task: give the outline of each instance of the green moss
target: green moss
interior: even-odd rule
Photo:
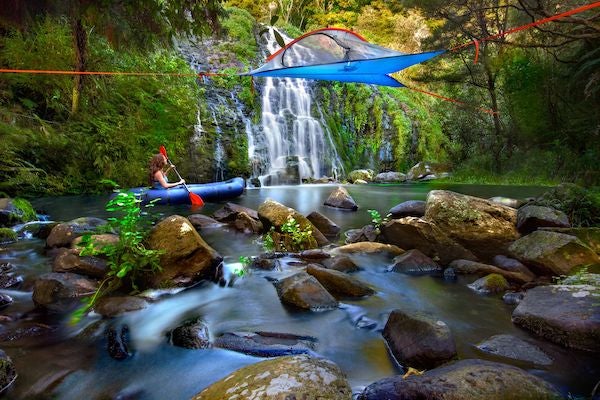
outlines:
[[[21,221],[25,222],[37,220],[37,215],[30,202],[24,199],[20,198],[16,198],[12,200],[12,203],[17,210],[20,216]]]
[[[18,237],[17,236],[16,232],[9,228],[0,228],[0,243],[4,243],[9,242],[16,241]]]
[[[485,283],[485,287],[492,292],[495,293],[501,292],[509,287],[507,280],[501,275],[496,273],[493,273],[486,276]]]

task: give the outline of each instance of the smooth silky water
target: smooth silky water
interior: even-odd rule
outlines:
[[[130,346],[135,355],[121,362],[108,356],[105,339],[90,343],[76,336],[84,329],[92,329],[98,317],[91,314],[76,328],[67,326],[67,316],[45,315],[32,312],[31,289],[34,277],[51,270],[50,260],[44,253],[42,240],[32,239],[3,247],[0,253],[0,261],[11,262],[25,279],[22,289],[1,291],[14,297],[14,304],[2,310],[3,314],[24,316],[16,323],[23,327],[34,322],[57,328],[51,334],[0,343],[15,363],[19,376],[7,398],[28,398],[32,392],[32,386],[66,376],[55,389],[56,398],[67,399],[127,398],[146,399],[187,399],[238,368],[264,359],[220,349],[190,350],[169,345],[165,334],[187,318],[201,316],[207,323],[213,338],[224,332],[241,331],[269,331],[312,336],[318,339],[315,352],[337,363],[347,376],[354,392],[381,378],[402,372],[389,353],[381,334],[389,313],[396,308],[429,312],[446,322],[452,330],[460,358],[488,358],[473,346],[495,334],[512,334],[536,343],[556,361],[549,369],[537,369],[530,365],[518,365],[556,385],[566,395],[588,396],[600,375],[599,362],[587,354],[565,349],[537,339],[511,323],[512,306],[505,305],[500,297],[478,295],[465,286],[476,278],[463,276],[453,282],[430,276],[415,277],[386,271],[391,259],[362,255],[354,260],[362,267],[354,276],[370,284],[378,292],[373,296],[357,300],[343,300],[337,310],[317,312],[295,310],[281,303],[269,278],[277,279],[294,273],[294,268],[283,262],[279,271],[254,270],[226,287],[207,282],[177,293],[164,294],[147,309],[111,320],[114,325],[127,324],[130,330]],[[305,215],[316,210],[333,220],[344,230],[361,227],[371,221],[367,209],[377,209],[383,217],[391,207],[405,200],[424,199],[430,189],[446,189],[482,197],[503,196],[522,198],[539,195],[545,188],[528,187],[455,185],[436,184],[345,186],[361,208],[356,212],[347,212],[325,207],[323,202],[336,185],[311,185],[250,189],[232,202],[255,209],[268,198],[294,208]],[[222,227],[200,231],[202,237],[224,257],[226,277],[241,256],[254,256],[262,251],[257,235],[245,235]],[[66,221],[82,216],[109,217],[104,207],[109,196],[41,198],[33,202],[35,207],[45,211],[54,221]],[[160,215],[200,213],[210,215],[223,204],[208,204],[197,212],[186,206],[151,208],[150,213]]]

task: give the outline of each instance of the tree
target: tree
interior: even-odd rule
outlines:
[[[219,0],[127,0],[108,0],[101,2],[86,0],[65,0],[61,1],[43,0],[32,1],[12,0],[5,0],[0,10],[0,29],[5,31],[12,28],[26,30],[35,19],[48,15],[67,19],[72,29],[73,45],[75,55],[74,70],[83,73],[86,69],[87,37],[89,31],[96,30],[105,36],[116,46],[127,44],[139,48],[151,48],[159,44],[168,43],[175,35],[196,35],[201,36],[211,32],[220,33],[219,18],[224,15],[224,10]],[[71,113],[77,112],[84,79],[83,75],[79,74],[74,76]]]

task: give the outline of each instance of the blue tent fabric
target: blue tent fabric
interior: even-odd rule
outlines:
[[[266,64],[246,74],[257,77],[282,77],[365,83],[386,86],[399,87],[403,86],[400,82],[388,75],[442,54],[446,50],[442,50],[412,54],[406,54],[370,43],[353,32],[337,28],[327,28],[308,33],[293,41],[271,56]]]

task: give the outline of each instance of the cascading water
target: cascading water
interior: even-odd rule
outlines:
[[[318,179],[324,176],[336,178],[342,167],[341,163],[328,131],[324,129],[325,125],[322,114],[320,120],[311,115],[312,102],[310,86],[306,80],[285,78],[264,78],[262,90],[262,106],[261,125],[253,127],[248,138],[249,159],[253,168],[254,177],[259,179],[261,184],[266,186],[282,184],[300,184],[303,179]],[[273,35],[269,35],[265,48],[271,54],[279,48]],[[283,33],[284,40],[289,40]]]

